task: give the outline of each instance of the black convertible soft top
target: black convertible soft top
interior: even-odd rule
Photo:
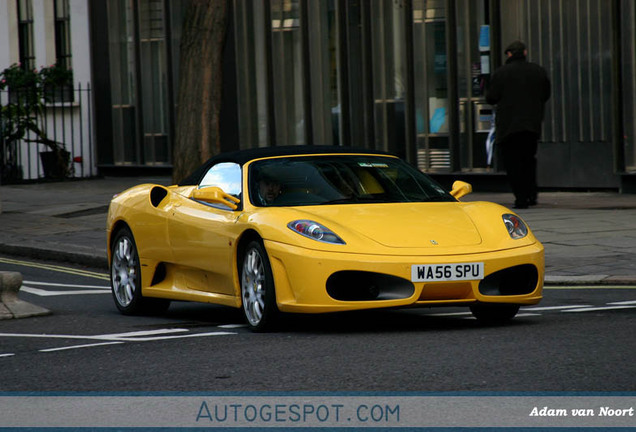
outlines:
[[[201,180],[210,167],[218,163],[225,162],[233,162],[242,165],[252,160],[261,158],[278,156],[316,154],[356,154],[389,155],[391,154],[383,151],[339,146],[303,145],[295,146],[279,146],[255,148],[222,153],[212,157],[185,179],[179,183],[179,186],[185,186],[198,185]]]

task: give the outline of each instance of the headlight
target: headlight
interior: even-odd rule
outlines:
[[[309,220],[296,220],[291,222],[287,225],[291,230],[306,237],[322,242],[336,244],[346,244],[343,240],[333,232],[324,226],[316,222]]]
[[[507,230],[509,234],[512,239],[520,239],[525,237],[528,233],[528,228],[524,222],[517,216],[513,214],[503,214],[502,217]]]

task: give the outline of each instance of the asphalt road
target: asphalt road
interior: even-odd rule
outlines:
[[[20,271],[24,277],[20,298],[51,310],[51,316],[0,321],[0,391],[148,392],[269,391],[423,392],[496,391],[566,392],[571,391],[633,391],[636,387],[636,362],[632,361],[636,346],[636,287],[548,287],[541,305],[523,308],[511,325],[490,327],[478,324],[465,309],[420,309],[287,317],[279,333],[253,334],[243,325],[240,311],[213,305],[174,303],[164,316],[129,317],[118,314],[110,295],[108,277],[102,270],[0,257],[0,271]]]

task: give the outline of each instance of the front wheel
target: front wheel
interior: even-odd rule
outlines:
[[[490,304],[481,303],[470,306],[471,314],[479,321],[488,324],[503,324],[513,319],[519,311],[520,307],[519,305],[505,304]]]
[[[268,257],[262,242],[258,241],[251,241],[246,247],[241,267],[241,292],[243,311],[246,320],[250,328],[255,331],[263,331],[271,329],[277,318],[279,312],[276,303],[275,288],[271,268]]]
[[[121,228],[117,233],[112,243],[110,272],[112,293],[116,306],[121,313],[128,315],[143,313],[162,313],[169,307],[170,301],[163,299],[146,298],[142,296],[141,281],[141,274],[139,256],[132,232],[127,228]]]

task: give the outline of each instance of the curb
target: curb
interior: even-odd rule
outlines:
[[[11,244],[4,244],[0,243],[0,249],[3,254],[12,255],[42,260],[77,264],[89,267],[93,267],[99,269],[108,270],[108,261],[106,256],[98,256],[94,254],[78,252],[72,252],[52,248],[28,246]]]
[[[592,275],[570,276],[550,276],[546,275],[544,281],[544,286],[586,286],[595,285],[602,286],[608,286],[612,285],[617,286],[629,286],[636,285],[636,275],[617,276],[605,275]]]

